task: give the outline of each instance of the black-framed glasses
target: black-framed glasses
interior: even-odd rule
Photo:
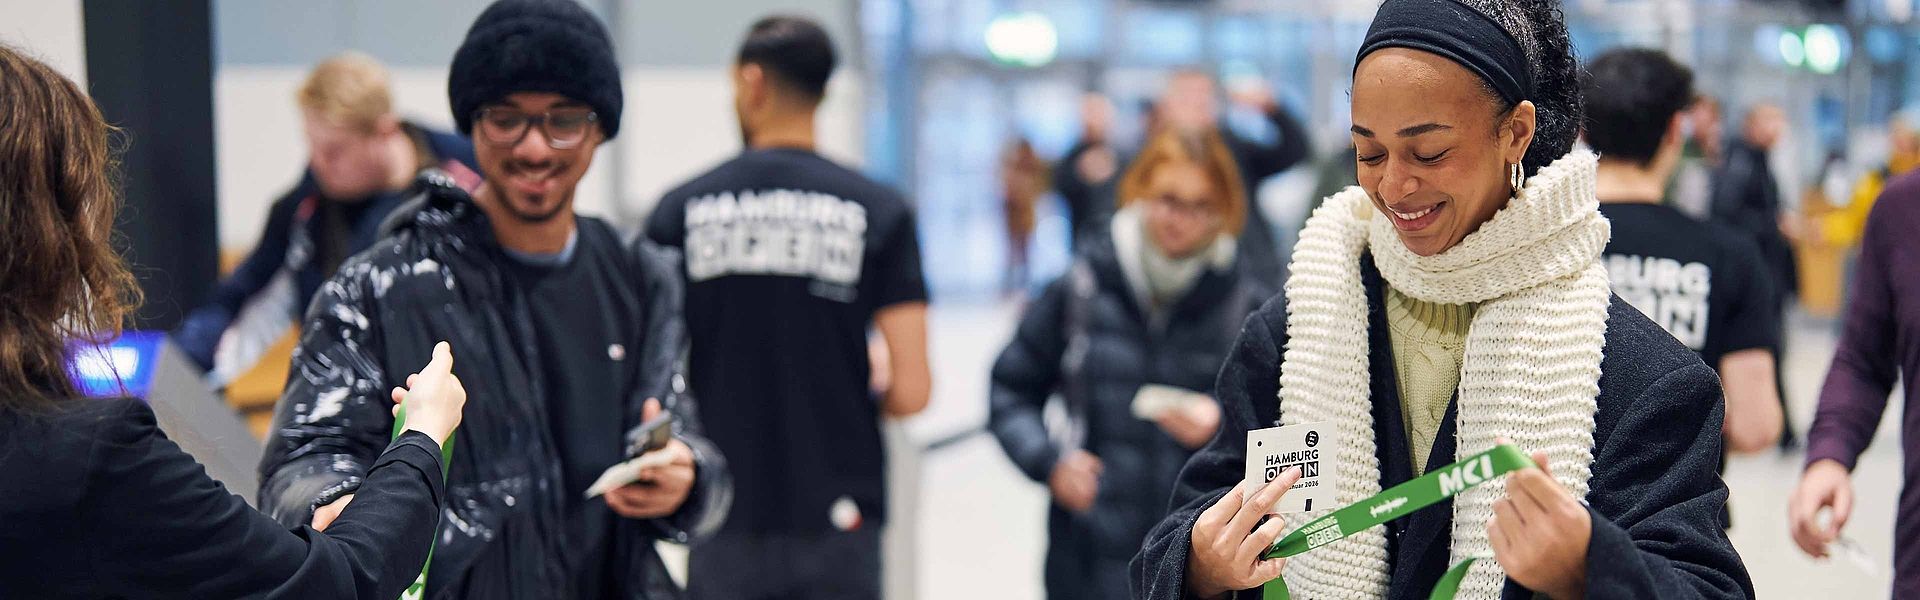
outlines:
[[[481,108],[475,115],[476,128],[481,139],[494,146],[509,147],[517,145],[534,126],[538,126],[550,147],[563,150],[576,147],[584,141],[591,128],[597,124],[597,114],[591,110],[563,108],[536,115],[510,108]]]

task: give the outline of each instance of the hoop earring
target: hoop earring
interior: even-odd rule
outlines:
[[[1516,196],[1523,190],[1526,180],[1526,176],[1522,163],[1511,163],[1509,171],[1509,182],[1511,186],[1513,195]]]

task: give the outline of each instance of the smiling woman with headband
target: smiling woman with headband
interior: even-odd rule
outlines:
[[[1220,434],[1188,463],[1173,493],[1173,512],[1150,534],[1131,568],[1135,598],[1209,598],[1266,585],[1306,598],[1425,597],[1447,574],[1461,597],[1751,598],[1752,582],[1716,520],[1728,492],[1716,474],[1723,404],[1713,371],[1648,319],[1609,293],[1605,270],[1597,260],[1610,232],[1594,196],[1595,156],[1572,148],[1581,114],[1577,69],[1557,3],[1547,0],[1387,0],[1380,8],[1356,60],[1351,106],[1359,185],[1329,197],[1302,231],[1285,292],[1249,318],[1216,386],[1222,414]],[[1258,430],[1295,425],[1312,427],[1318,460],[1309,494],[1324,494],[1323,510],[1266,517],[1301,475],[1281,471],[1271,484],[1245,480],[1248,440],[1286,439]]]

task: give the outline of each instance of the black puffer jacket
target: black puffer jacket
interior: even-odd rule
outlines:
[[[499,267],[506,259],[484,215],[452,181],[436,173],[422,176],[417,195],[389,219],[391,234],[345,263],[312,300],[261,466],[260,509],[291,527],[310,521],[312,509],[353,491],[393,434],[389,391],[428,358],[435,342],[449,340],[456,354],[455,370],[469,393],[464,418],[453,442],[446,501],[427,583],[433,597],[542,598],[565,594],[564,576],[553,557],[562,556],[561,469],[541,385],[528,365],[537,365],[527,304]],[[700,436],[693,398],[680,393],[673,404],[675,433],[695,451],[697,478],[689,498],[676,515],[653,521],[617,520],[610,553],[627,576],[616,576],[618,598],[671,598],[679,596],[652,548],[654,539],[684,540],[716,530],[730,503],[731,488],[720,453]],[[674,254],[642,244],[625,253],[631,274],[616,274],[615,305],[643,324],[627,347],[642,349],[624,388],[624,427],[635,428],[646,397],[668,398],[680,383],[678,369],[686,344]],[[616,235],[604,222],[582,217],[580,237]]]
[[[1059,392],[1069,405],[1081,405],[1072,436],[1084,439],[1076,445],[1099,457],[1104,467],[1096,503],[1087,515],[1074,515],[1054,504],[1050,509],[1046,580],[1049,598],[1119,598],[1127,596],[1126,565],[1150,528],[1164,516],[1174,480],[1191,453],[1152,422],[1134,417],[1129,407],[1143,384],[1161,384],[1209,394],[1241,321],[1270,294],[1232,264],[1207,270],[1173,307],[1164,328],[1152,327],[1109,235],[1087,237],[1074,271],[1050,284],[1030,306],[992,370],[990,427],[1012,461],[1031,478],[1045,484],[1058,458],[1065,452],[1062,431],[1049,431],[1042,418],[1043,407],[1051,395]],[[1077,369],[1063,366],[1069,353],[1084,353]]]

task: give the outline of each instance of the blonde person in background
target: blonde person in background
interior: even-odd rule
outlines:
[[[309,301],[345,259],[365,249],[380,237],[382,221],[402,203],[420,173],[435,169],[470,190],[479,180],[471,141],[461,135],[434,130],[395,115],[388,72],[378,61],[360,52],[345,52],[317,64],[294,94],[301,112],[309,161],[297,185],[271,203],[265,228],[244,261],[215,287],[206,303],[190,312],[171,337],[208,374],[212,384],[222,386],[249,369],[306,309]]]
[[[1175,478],[1191,453],[1212,438],[1220,421],[1220,409],[1212,398],[1214,379],[1244,318],[1272,293],[1238,269],[1237,233],[1246,227],[1244,206],[1247,201],[1232,155],[1215,130],[1167,131],[1153,137],[1119,183],[1121,205],[1104,234],[1085,238],[1070,273],[1050,283],[1028,307],[1014,335],[996,361],[991,374],[989,427],[1011,460],[1030,478],[1047,485],[1051,494],[1045,576],[1047,595],[1054,599],[1126,597],[1126,563],[1163,512]],[[1049,428],[1041,416],[1046,402],[1058,394],[1071,416],[1065,426]]]

